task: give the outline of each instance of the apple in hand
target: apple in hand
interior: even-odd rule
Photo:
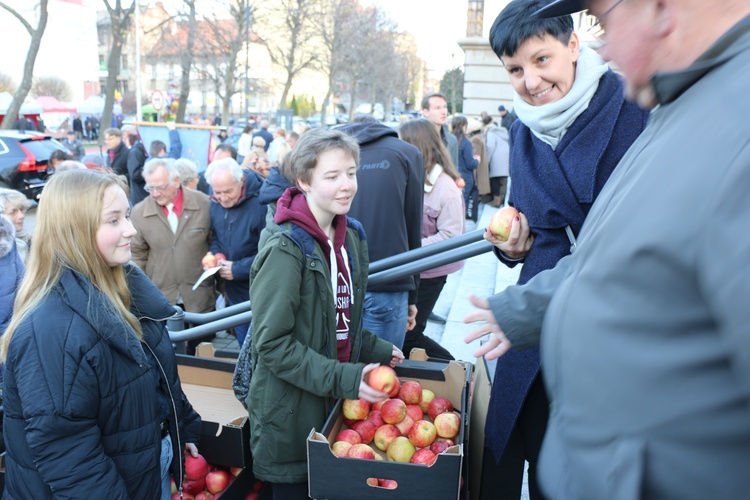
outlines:
[[[455,182],[457,187],[460,189],[463,189],[466,185],[466,184],[463,178],[459,177]]]
[[[227,259],[227,258],[223,253],[219,252],[215,254],[215,257],[217,261],[217,265],[220,261],[226,261]]]
[[[391,424],[386,424],[377,429],[374,436],[374,443],[376,447],[382,451],[386,451],[389,446],[395,438],[400,436],[401,434],[397,427]]]
[[[365,420],[369,414],[370,408],[370,403],[363,399],[345,399],[343,403],[343,407],[342,409],[344,417],[351,420]]]
[[[434,425],[438,435],[444,438],[454,438],[458,433],[460,428],[461,420],[457,414],[453,412],[446,412],[438,415],[434,420]]]
[[[208,268],[212,268],[217,266],[217,259],[215,255],[211,252],[209,252],[203,257],[201,262],[204,267]]]
[[[424,420],[416,421],[408,432],[407,436],[414,445],[419,448],[424,448],[428,447],[433,443],[437,436],[437,432],[435,426],[431,422]]]
[[[376,390],[388,394],[392,391],[394,386],[398,383],[398,378],[395,371],[390,366],[384,365],[380,365],[368,373],[367,384]]]
[[[409,441],[407,437],[399,436],[393,440],[387,450],[386,455],[388,460],[403,463],[408,463],[416,451],[415,446]]]
[[[187,479],[203,479],[208,473],[210,469],[208,463],[202,455],[198,454],[197,457],[193,457],[192,455],[188,454],[185,459],[185,475]]]
[[[519,217],[519,212],[514,207],[506,206],[496,212],[491,219],[488,228],[491,234],[500,240],[507,241],[509,237],[513,220],[517,217]]]

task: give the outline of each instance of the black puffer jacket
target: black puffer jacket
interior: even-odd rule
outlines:
[[[181,450],[186,442],[197,442],[200,435],[200,420],[183,393],[177,376],[175,356],[162,321],[175,311],[142,272],[134,266],[127,266],[128,279],[133,298],[132,312],[142,320],[143,342],[139,341],[121,317],[107,308],[104,296],[79,274],[66,269],[49,295],[18,326],[10,343],[5,369],[4,391],[6,458],[5,499],[88,498],[133,499],[160,499],[160,438],[157,395],[145,349],[153,350],[170,383],[162,387],[174,403],[170,411],[170,429],[176,458],[172,464],[172,473],[180,478],[182,469]]]

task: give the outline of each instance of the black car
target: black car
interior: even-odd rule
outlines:
[[[10,130],[0,130],[0,187],[10,188],[20,191],[30,199],[38,201],[42,190],[52,172],[48,172],[48,160],[53,151],[58,150],[69,152],[63,145],[53,138],[37,132]]]

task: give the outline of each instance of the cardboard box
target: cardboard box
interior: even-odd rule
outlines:
[[[469,441],[469,475],[470,498],[480,498],[481,476],[485,437],[485,426],[492,386],[492,378],[490,374],[488,364],[483,356],[476,361],[474,379],[471,394],[471,408],[470,425],[471,431]]]
[[[460,498],[462,489],[462,474],[469,421],[469,388],[472,370],[472,364],[454,361],[448,363],[407,360],[395,369],[401,381],[418,380],[424,388],[432,390],[436,395],[447,398],[462,415],[462,424],[456,444],[438,457],[433,465],[429,466],[382,461],[361,460],[335,457],[330,448],[334,438],[344,424],[341,412],[342,400],[338,402],[320,432],[313,429],[307,439],[309,480],[308,485],[311,498],[335,500],[358,498]],[[372,477],[395,480],[399,486],[393,490],[370,486],[365,482]]]
[[[209,463],[231,467],[251,468],[251,459],[249,443],[249,424],[247,411],[235,397],[231,384],[235,363],[216,359],[205,359],[191,356],[177,355],[179,374],[183,390],[194,408],[202,417],[201,439],[198,445],[199,451]]]

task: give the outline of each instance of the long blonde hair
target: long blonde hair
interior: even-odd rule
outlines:
[[[96,234],[100,226],[105,190],[111,186],[123,187],[118,176],[90,170],[73,170],[55,174],[45,187],[38,207],[34,237],[37,243],[32,245],[25,276],[18,291],[14,305],[14,313],[8,328],[0,340],[0,362],[5,360],[13,333],[23,319],[41,303],[57,283],[65,269],[70,269],[81,274],[109,299],[113,314],[120,314],[141,339],[140,321],[129,311],[131,296],[123,266],[110,267],[99,251],[96,242]]]

